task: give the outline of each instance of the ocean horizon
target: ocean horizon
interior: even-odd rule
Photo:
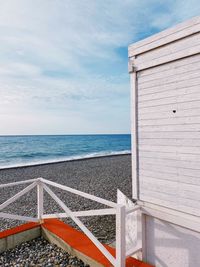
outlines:
[[[80,159],[87,158],[111,155],[126,154],[131,153],[131,134],[88,134],[82,135],[78,134],[76,135],[8,135],[0,136],[0,169],[3,168],[15,167],[41,164]]]

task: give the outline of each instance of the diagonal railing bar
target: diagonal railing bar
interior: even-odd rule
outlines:
[[[73,212],[60,200],[48,186],[45,185],[43,186],[45,190],[59,205],[71,218],[80,228],[88,237],[97,247],[110,262],[115,266],[116,266],[116,260],[110,253],[98,240],[87,228],[76,216],[74,216]]]
[[[72,193],[75,194],[79,195],[83,197],[100,203],[111,207],[116,208],[117,206],[117,204],[111,201],[103,199],[99,197],[97,197],[93,195],[80,191],[60,184],[50,181],[47,180],[42,178],[39,178],[40,180],[46,184],[51,185],[53,186],[61,189]]]
[[[22,181],[9,183],[5,184],[0,184],[0,188],[2,188],[14,186],[23,184],[30,183],[34,182],[38,180],[38,178],[34,179],[31,179]]]
[[[37,185],[37,183],[35,182],[33,183],[22,190],[12,197],[10,198],[6,201],[0,205],[0,210],[4,209],[5,207],[12,203],[25,194]]]
[[[91,216],[95,216],[110,215],[114,215],[116,214],[116,210],[113,208],[107,208],[109,209],[105,209],[89,210],[81,211],[71,212],[75,215],[74,216],[78,217]],[[42,219],[53,218],[64,218],[69,217],[69,215],[65,213],[56,213],[54,214],[46,214],[42,216]]]
[[[0,217],[3,218],[17,220],[27,221],[34,222],[38,222],[38,219],[36,218],[24,216],[13,214],[6,213],[0,212]]]
[[[126,216],[132,213],[137,212],[136,217],[137,215],[137,220],[136,218],[139,228],[140,229],[136,229],[137,233],[137,236],[141,229],[142,232],[141,214],[141,206],[140,206],[137,204],[135,204],[135,206],[126,209]],[[140,238],[138,239],[137,240],[136,244],[133,244],[133,247],[128,249],[126,249],[126,257],[129,257],[134,255],[138,253],[139,252],[143,253],[143,249],[142,247],[141,240]]]
[[[136,211],[140,210],[142,208],[138,205],[133,206],[135,207],[127,208],[126,211],[126,215],[127,215]]]
[[[128,257],[137,253],[138,251],[139,253],[142,249],[140,245],[139,245],[135,247],[130,249],[126,252],[126,257]]]

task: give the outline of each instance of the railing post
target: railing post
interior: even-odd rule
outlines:
[[[43,209],[43,183],[39,180],[38,179],[37,190],[37,216],[40,223],[42,223]]]
[[[125,220],[126,214],[125,206],[120,205],[117,207],[116,216],[116,267],[125,267],[126,255],[126,228],[125,224],[126,218]]]
[[[141,241],[142,245],[142,260],[146,262],[146,255],[147,257],[146,252],[146,215],[141,213],[141,228],[142,242]]]

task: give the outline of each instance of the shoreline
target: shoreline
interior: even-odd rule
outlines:
[[[19,165],[8,166],[2,167],[0,165],[0,171],[3,170],[16,169],[20,168],[37,167],[45,165],[61,163],[70,162],[86,160],[91,159],[95,159],[107,157],[111,157],[127,155],[131,155],[131,152],[126,152],[124,153],[116,153],[102,155],[92,156],[79,157],[75,158],[59,160],[54,160],[45,162],[37,163],[28,163],[24,165],[25,164]]]

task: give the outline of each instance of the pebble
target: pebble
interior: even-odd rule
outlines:
[[[23,243],[15,248],[6,251],[0,254],[0,266],[11,267],[29,267],[33,266],[42,267],[70,267],[68,266],[75,267],[88,267],[90,266],[85,264],[79,259],[71,255],[57,246],[53,244],[51,244],[43,238],[39,237],[31,241]]]
[[[119,189],[127,195],[127,197],[131,198],[131,155],[122,155],[120,156],[112,156],[70,161],[67,162],[40,165],[34,166],[5,169],[0,170],[0,183],[6,183],[41,177],[85,192],[91,194],[116,202],[117,194],[117,189]],[[85,225],[101,242],[109,244],[115,240],[115,216],[111,215],[107,216],[81,217],[82,221]],[[57,188],[51,188],[63,202],[73,211],[107,208],[108,207],[64,191]],[[17,201],[6,207],[5,212],[27,216],[35,216],[37,204],[36,195],[36,191],[34,188],[31,192],[21,197]],[[45,213],[52,213],[63,212],[53,200],[46,194],[44,196],[44,209]],[[25,187],[20,185],[15,187],[9,187],[0,189],[1,203],[2,203]],[[21,221],[17,221],[0,218],[0,231],[14,227],[22,223]],[[67,223],[78,228],[72,220],[66,219],[62,219]]]

